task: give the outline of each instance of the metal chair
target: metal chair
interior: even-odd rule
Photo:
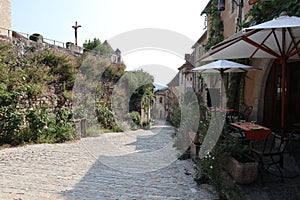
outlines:
[[[240,112],[234,111],[230,112],[227,112],[226,115],[226,123],[230,124],[229,123],[239,122],[241,120],[245,120],[245,119],[244,115]]]
[[[263,180],[262,170],[265,170],[269,172],[274,175],[282,177],[281,178],[282,183],[283,181],[283,155],[285,151],[288,141],[289,143],[289,138],[285,138],[282,142],[280,135],[277,134],[273,132],[270,132],[263,141],[253,141],[251,145],[251,151],[258,160],[261,177]],[[271,168],[273,166],[276,168]]]
[[[249,106],[244,103],[241,103],[239,106],[239,112],[242,113],[245,120],[248,120],[251,113],[253,109],[253,106]]]

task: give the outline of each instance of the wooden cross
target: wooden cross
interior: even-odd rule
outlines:
[[[74,28],[75,32],[75,45],[77,45],[77,29],[81,27],[81,25],[77,25],[77,21],[76,20],[75,24],[76,25],[71,27]]]

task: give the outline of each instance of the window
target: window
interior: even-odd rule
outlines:
[[[159,103],[163,103],[163,97],[160,97],[159,99]]]

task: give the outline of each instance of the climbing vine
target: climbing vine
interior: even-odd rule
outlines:
[[[261,1],[257,3],[255,3],[251,9],[246,13],[245,18],[245,19],[241,25],[241,28],[249,27],[250,26],[268,21],[273,19],[277,17],[281,14],[281,12],[285,11],[291,16],[296,16],[300,17],[300,7],[299,0],[272,0],[270,1]]]
[[[208,50],[213,46],[220,42],[224,39],[223,33],[224,29],[223,22],[221,19],[220,15],[220,11],[218,11],[218,1],[216,0],[212,0],[210,6],[206,8],[204,12],[206,13],[210,20],[209,21],[209,37],[207,42],[204,46],[205,50]]]

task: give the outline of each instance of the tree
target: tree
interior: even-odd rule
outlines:
[[[98,54],[104,56],[109,56],[110,54],[109,48],[105,45],[103,45],[99,39],[95,38],[94,38],[92,42],[89,38],[88,42],[87,39],[83,45],[84,49],[87,50],[93,51]]]
[[[155,95],[153,93],[153,87],[149,87],[145,88],[145,91],[143,95],[142,94],[141,102],[141,106],[145,113],[146,119],[146,121],[149,121],[150,119],[150,108],[153,103],[155,100]]]
[[[261,1],[257,3],[255,3],[245,16],[245,19],[243,25],[242,23],[242,27],[247,27],[265,22],[277,17],[284,11],[288,12],[289,15],[296,16],[300,16],[300,7],[299,0],[271,0],[270,2],[265,1]],[[249,18],[250,20],[251,21],[246,22]]]

